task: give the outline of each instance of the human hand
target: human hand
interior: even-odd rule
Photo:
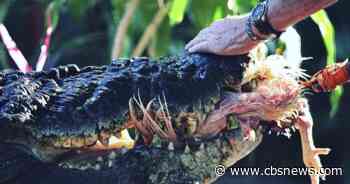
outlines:
[[[247,53],[257,45],[260,42],[251,40],[245,30],[248,17],[244,15],[244,17],[234,17],[225,18],[221,20],[214,22],[213,24],[199,32],[197,36],[191,41],[186,45],[185,49],[191,52],[205,52],[212,53],[220,55],[238,55]]]

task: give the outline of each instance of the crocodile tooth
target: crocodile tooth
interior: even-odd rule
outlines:
[[[96,170],[100,170],[101,169],[101,165],[100,164],[96,164],[94,168]]]
[[[204,150],[205,148],[204,143],[201,143],[199,148],[200,150]]]
[[[294,132],[296,132],[296,128],[293,126],[292,125],[291,130]]]
[[[98,156],[97,158],[97,162],[103,162],[103,160],[102,156]]]
[[[186,144],[184,151],[184,153],[187,153],[185,154],[190,153],[190,147],[187,145]]]
[[[112,160],[108,160],[108,166],[109,168],[113,166],[113,161]]]
[[[62,147],[66,148],[70,148],[72,145],[72,139],[70,138],[63,138],[63,140]]]
[[[115,151],[112,151],[108,156],[108,158],[112,160],[116,158],[117,155]]]
[[[170,142],[168,145],[168,150],[172,150],[170,151],[174,150],[174,143]]]

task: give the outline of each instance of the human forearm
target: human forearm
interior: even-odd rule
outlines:
[[[270,36],[277,36],[288,27],[300,21],[306,17],[321,9],[329,6],[338,0],[270,0],[265,4],[261,4],[257,7],[248,15],[237,17],[229,17],[215,22],[210,26],[204,29],[190,42],[186,45],[186,49],[190,52],[205,52],[214,53],[220,55],[232,55],[245,54],[247,53],[262,41],[272,37]]]
[[[277,30],[283,31],[289,26],[294,24],[300,21],[306,17],[321,9],[325,8],[338,1],[336,0],[270,0],[269,10],[267,16],[272,26]]]

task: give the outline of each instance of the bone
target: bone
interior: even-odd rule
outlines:
[[[154,119],[150,114],[150,108],[154,100],[153,98],[148,104],[147,107],[144,107],[144,106],[141,99],[140,94],[138,94],[138,99],[135,98],[137,97],[133,97],[134,100],[139,107],[143,113],[144,118],[143,119],[143,124],[145,124],[147,128],[149,128],[152,132],[153,133],[157,134],[160,138],[173,142],[176,141],[176,135],[174,130],[173,129],[170,121],[168,117],[166,120],[164,120],[168,122],[165,122],[166,126],[166,130],[165,131],[160,128],[160,127]],[[164,114],[166,114],[165,111]]]
[[[139,121],[136,116],[135,110],[133,104],[133,100],[136,104],[138,102],[136,101],[135,100],[135,98],[133,98],[129,100],[129,112],[130,120],[129,120],[136,128],[141,134],[145,143],[148,144],[150,144],[152,141],[153,137],[153,133],[148,130],[147,126],[148,124],[145,119],[144,117],[142,121]]]
[[[314,144],[312,132],[313,122],[311,115],[307,106],[304,106],[304,110],[303,111],[304,115],[298,118],[296,123],[296,127],[299,131],[301,138],[302,145],[303,151],[303,159],[304,163],[308,168],[312,168],[316,170],[315,171],[319,172],[322,168],[322,164],[320,160],[320,155],[328,155],[331,149],[327,148],[317,148]],[[311,183],[314,184],[319,184],[319,182],[320,178],[324,180],[326,176],[322,175],[314,175],[309,177],[311,177]]]
[[[163,115],[164,113],[163,120],[164,120],[166,129],[165,132],[167,135],[169,141],[175,142],[177,138],[175,131],[172,125],[171,118],[171,117],[168,110],[165,96],[163,94],[164,102],[164,106],[163,105],[161,100],[160,97],[158,98],[160,106],[160,110]],[[164,107],[165,105],[165,109],[167,110],[164,110]]]

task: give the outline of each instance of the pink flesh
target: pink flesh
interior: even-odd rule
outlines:
[[[257,98],[259,95],[255,93],[227,93],[221,103],[219,109],[216,109],[210,113],[206,120],[201,124],[196,132],[196,136],[204,137],[208,136],[212,136],[217,134],[224,130],[227,126],[227,121],[226,117],[231,114],[236,114],[236,115],[254,110],[255,110],[258,99]],[[251,99],[250,103],[245,100]]]

